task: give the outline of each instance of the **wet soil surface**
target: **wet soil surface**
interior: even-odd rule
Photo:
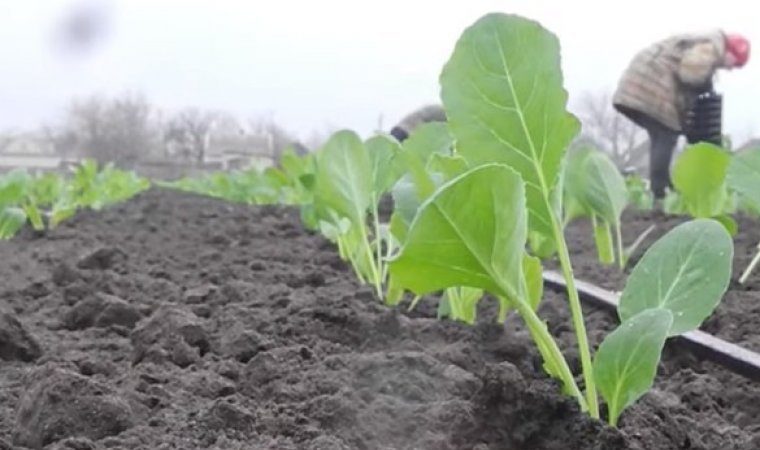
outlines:
[[[330,243],[300,227],[298,211],[279,207],[248,207],[176,192],[153,189],[124,204],[99,212],[85,212],[45,236],[26,231],[0,247],[0,449],[388,449],[760,449],[760,389],[754,384],[669,345],[654,390],[623,415],[619,431],[587,418],[541,371],[541,363],[518,317],[510,317],[506,326],[495,325],[488,300],[484,302],[481,323],[473,327],[435,319],[435,305],[428,299],[413,312],[382,306],[367,288],[359,286]],[[578,373],[578,364],[565,301],[549,291],[540,311]],[[588,311],[589,336],[595,346],[614,325],[614,318],[601,311]]]

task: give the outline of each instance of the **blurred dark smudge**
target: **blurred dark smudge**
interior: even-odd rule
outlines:
[[[92,50],[108,35],[110,10],[109,6],[103,1],[87,1],[71,5],[64,13],[61,19],[58,23],[55,35],[57,43],[63,50],[80,53]]]

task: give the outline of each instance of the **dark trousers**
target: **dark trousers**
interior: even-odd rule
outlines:
[[[656,198],[660,199],[664,197],[666,189],[672,187],[670,175],[670,165],[673,153],[679,137],[680,133],[637,111],[621,105],[615,105],[616,109],[635,123],[646,130],[648,134],[650,143],[649,156],[650,188]]]
[[[662,125],[655,121],[648,121],[649,123],[643,124],[649,136],[650,142],[650,175],[651,189],[656,199],[664,197],[666,188],[672,188],[670,173],[670,165],[674,149],[677,143],[679,137],[679,133]]]
[[[680,133],[639,112],[620,107],[619,111],[623,113],[637,125],[646,130],[649,137],[649,177],[650,187],[655,198],[663,198],[665,195],[665,189],[674,187],[670,181],[670,161],[673,157],[673,152],[678,142],[678,137]]]

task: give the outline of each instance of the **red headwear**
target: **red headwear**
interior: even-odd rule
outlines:
[[[726,51],[732,55],[736,61],[736,67],[743,67],[748,61],[750,54],[750,42],[744,37],[738,34],[726,34]]]

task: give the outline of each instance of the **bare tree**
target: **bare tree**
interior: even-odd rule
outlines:
[[[155,141],[155,130],[151,120],[151,107],[143,96],[136,94],[126,94],[118,98],[110,100],[99,96],[94,96],[87,99],[73,102],[68,115],[67,132],[76,137],[77,145],[81,154],[103,163],[112,162],[122,166],[132,167],[143,156],[150,152]]]
[[[204,161],[209,145],[209,135],[216,121],[220,114],[212,111],[203,111],[197,108],[188,108],[176,114],[167,124],[164,130],[164,144],[174,148],[174,153],[186,159],[194,161],[199,164]]]
[[[40,130],[40,132],[47,142],[51,144],[56,154],[64,158],[71,156],[75,153],[77,145],[77,135],[71,130],[61,129],[47,125],[43,125]]]
[[[592,144],[608,154],[616,165],[622,170],[634,164],[637,157],[635,153],[640,148],[646,137],[645,131],[615,110],[612,104],[611,95],[606,92],[598,92],[594,93],[586,92],[577,104],[577,113],[582,124],[582,129],[579,141]]]

